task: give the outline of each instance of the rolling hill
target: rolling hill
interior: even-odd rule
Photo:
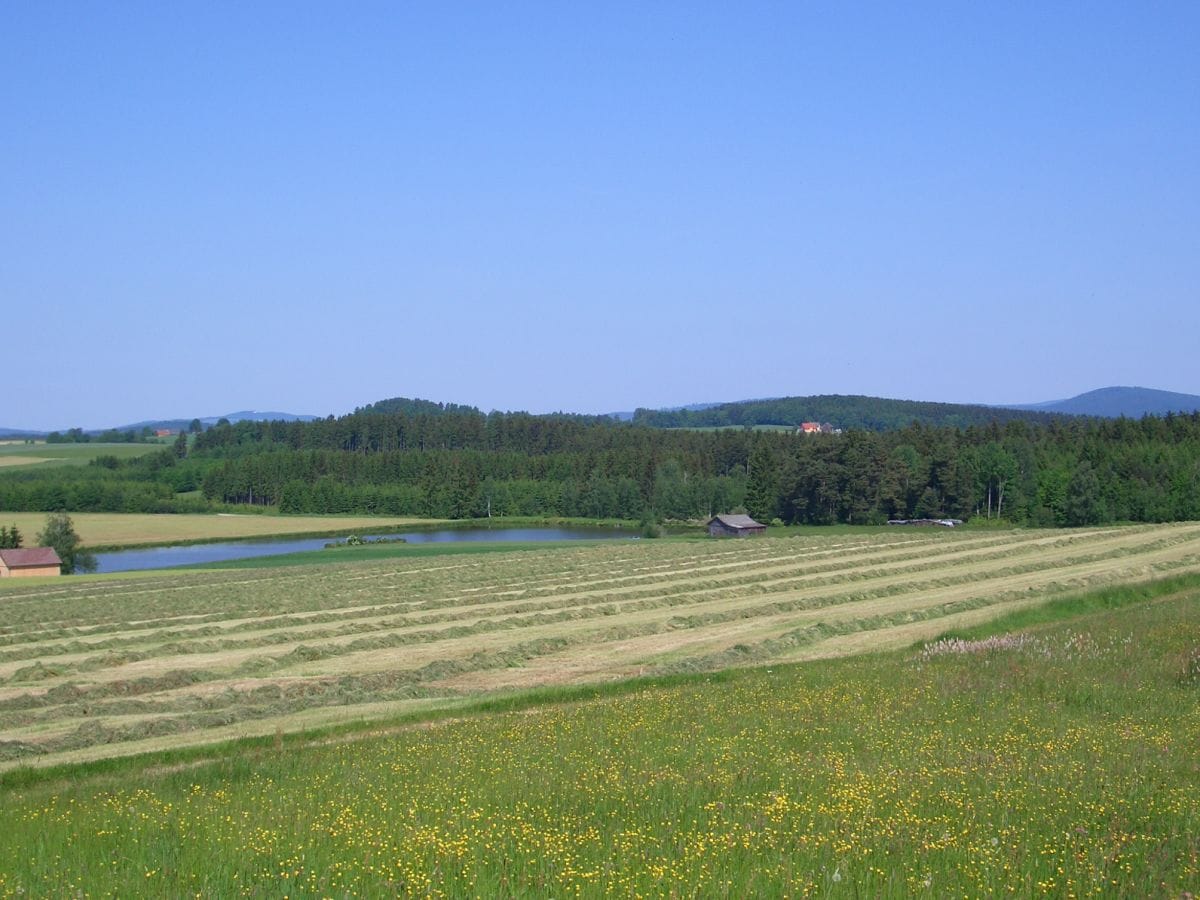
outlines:
[[[1175,392],[1139,387],[1113,386],[1090,391],[1069,399],[1032,404],[1012,405],[1005,408],[1055,413],[1113,418],[1124,416],[1128,418],[1140,418],[1145,415],[1165,415],[1169,413],[1189,413],[1200,410],[1200,396]]]
[[[1061,413],[1036,410],[904,400],[852,395],[816,395],[724,403],[704,408],[665,410],[638,409],[632,421],[654,427],[716,427],[773,425],[796,426],[805,421],[827,422],[839,428],[879,431],[905,427],[916,421],[934,427],[964,427],[1016,420],[1047,422],[1060,417]]]

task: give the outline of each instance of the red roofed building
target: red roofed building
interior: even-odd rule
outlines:
[[[0,577],[56,576],[61,574],[61,560],[53,548],[38,547],[23,549],[0,549]]]

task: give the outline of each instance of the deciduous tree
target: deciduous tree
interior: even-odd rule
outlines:
[[[37,537],[38,546],[53,548],[59,556],[63,574],[71,574],[77,571],[90,572],[95,570],[97,565],[94,555],[81,547],[80,539],[74,529],[72,521],[68,515],[61,513],[56,513],[48,516],[43,530]]]

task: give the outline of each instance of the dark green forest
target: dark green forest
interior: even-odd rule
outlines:
[[[714,431],[661,429],[599,417],[495,413],[444,407],[426,412],[366,412],[308,422],[226,422],[150,455],[128,460],[102,456],[87,467],[17,469],[0,475],[0,510],[190,512],[245,505],[270,507],[286,513],[368,513],[459,518],[508,515],[688,519],[744,509],[760,520],[815,524],[868,524],[909,517],[1001,518],[1015,523],[1047,526],[1200,519],[1200,414],[1113,420],[1051,418],[1045,423],[1020,419],[957,428],[916,423],[888,430],[808,435],[741,429]]]

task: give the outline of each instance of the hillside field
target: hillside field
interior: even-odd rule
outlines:
[[[243,571],[163,572],[0,583],[0,768],[88,760],[233,738],[450,709],[514,691],[842,655],[904,646],[1072,591],[1200,571],[1200,523],[1061,531],[972,532],[915,529],[736,541],[642,541],[472,556],[412,557]]]
[[[0,442],[0,469],[36,465],[61,465],[80,466],[87,465],[92,459],[106,455],[125,459],[138,457],[164,448],[164,444],[155,442],[147,443],[74,443],[48,444],[41,442],[30,444],[20,441]]]

